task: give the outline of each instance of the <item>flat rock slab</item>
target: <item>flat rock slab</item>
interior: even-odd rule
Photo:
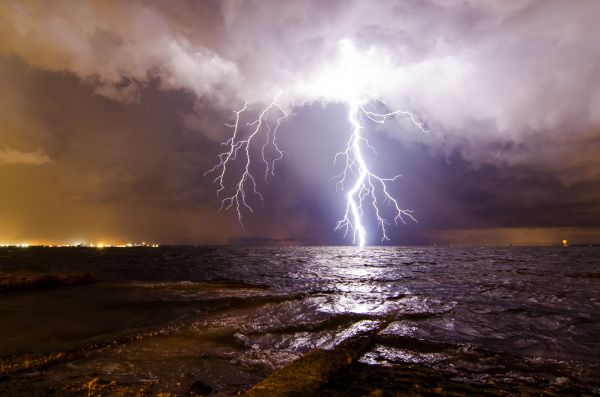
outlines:
[[[80,274],[4,274],[0,275],[0,293],[51,288],[74,285],[89,284],[96,282],[97,277],[89,273],[82,273]]]
[[[332,350],[313,349],[302,357],[277,371],[246,392],[243,396],[250,397],[290,397],[313,396],[329,379],[331,374],[339,371],[352,364],[365,351],[372,345],[373,335],[366,335],[352,338],[340,344]]]

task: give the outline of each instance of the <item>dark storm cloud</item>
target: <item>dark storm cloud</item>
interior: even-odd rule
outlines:
[[[2,140],[9,147],[37,147],[37,152],[18,152],[7,149],[2,158],[6,164],[0,170],[3,182],[3,233],[22,228],[21,239],[37,235],[49,239],[89,239],[97,237],[134,236],[143,239],[151,234],[165,241],[176,237],[192,242],[204,235],[203,239],[211,240],[205,223],[216,220],[213,193],[199,184],[210,160],[202,154],[206,139],[201,134],[189,134],[184,128],[179,112],[193,109],[194,99],[185,93],[160,91],[150,85],[137,103],[125,105],[92,94],[93,87],[82,85],[73,76],[28,69],[19,61],[5,58],[0,64],[2,75],[11,75],[11,84],[20,86],[20,95],[27,98],[27,112],[2,114]],[[16,160],[48,164],[33,169],[20,167]],[[212,233],[227,230],[227,223],[220,228],[211,227]],[[20,218],[18,227],[8,220],[12,218]]]
[[[404,1],[354,1],[205,1],[201,2],[5,1],[0,6],[0,175],[4,188],[0,218],[5,239],[37,236],[41,239],[96,238],[98,230],[106,236],[161,239],[165,241],[225,242],[245,235],[338,243],[344,241],[331,230],[340,214],[342,195],[329,178],[335,173],[330,159],[342,147],[348,128],[343,105],[328,103],[328,93],[304,89],[338,54],[340,39],[353,39],[359,51],[375,55],[383,72],[369,86],[393,108],[411,108],[433,129],[429,135],[418,134],[401,121],[380,127],[374,135],[382,156],[371,161],[384,173],[405,175],[396,192],[404,207],[416,210],[419,223],[396,229],[394,242],[428,242],[429,230],[502,227],[600,227],[600,80],[600,32],[597,27],[598,1]],[[278,90],[291,116],[282,129],[282,144],[291,155],[280,163],[278,176],[262,187],[268,207],[246,217],[246,232],[239,229],[232,216],[215,213],[214,187],[201,175],[215,160],[219,142],[229,132],[222,124],[245,98],[253,105],[269,100]]]

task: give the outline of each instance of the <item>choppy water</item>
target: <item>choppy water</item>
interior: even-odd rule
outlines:
[[[30,395],[84,382],[93,377],[134,385],[144,385],[149,390],[185,391],[194,380],[201,380],[225,395],[245,388],[314,347],[331,345],[344,336],[344,331],[359,321],[383,319],[391,323],[381,334],[381,342],[360,358],[361,363],[380,366],[420,365],[449,372],[470,382],[511,381],[580,385],[593,394],[600,392],[600,250],[596,248],[374,248],[360,249],[349,247],[227,248],[164,247],[149,249],[0,249],[0,272],[90,272],[99,276],[98,284],[0,295],[0,358],[56,352],[74,352],[72,358],[39,370],[13,374],[0,381],[0,393]]]

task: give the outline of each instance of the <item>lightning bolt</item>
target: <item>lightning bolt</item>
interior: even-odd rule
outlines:
[[[389,108],[379,97],[368,95],[381,82],[379,76],[390,72],[389,60],[376,51],[359,52],[351,39],[344,39],[339,42],[339,57],[331,63],[324,64],[317,74],[309,79],[290,84],[292,96],[299,94],[325,101],[348,103],[348,119],[352,128],[344,150],[334,156],[334,165],[341,159],[344,166],[342,172],[333,178],[337,180],[336,188],[344,191],[346,185],[351,185],[345,194],[346,202],[344,216],[336,223],[335,230],[342,230],[345,238],[351,232],[353,244],[363,247],[369,242],[366,228],[362,221],[367,208],[374,214],[382,241],[390,241],[388,230],[391,224],[406,223],[407,220],[416,221],[411,210],[402,209],[398,201],[390,192],[390,187],[399,180],[402,176],[383,177],[372,171],[363,152],[367,150],[377,153],[365,136],[366,127],[371,123],[384,124],[388,119],[404,115],[420,132],[429,133],[411,112],[403,110],[381,113],[366,109],[368,105],[378,102]],[[234,111],[234,120],[226,125],[232,129],[232,136],[222,144],[228,148],[218,156],[219,162],[204,174],[215,174],[214,182],[217,186],[217,196],[226,191],[226,180],[230,174],[237,175],[235,184],[231,189],[231,194],[221,200],[220,210],[235,209],[239,222],[243,225],[243,211],[254,212],[248,196],[256,196],[264,204],[263,195],[258,191],[257,180],[253,173],[256,168],[252,158],[258,156],[264,168],[264,181],[274,174],[276,162],[282,159],[285,153],[277,144],[277,136],[280,125],[289,115],[278,103],[279,93],[273,101],[262,109],[255,120],[248,122],[244,129],[240,119],[249,112],[247,102],[238,110]],[[240,163],[241,171],[236,173],[237,167],[232,166],[233,162]]]
[[[245,124],[250,127],[248,135],[244,138],[241,126],[241,115],[248,111],[248,105],[246,101],[241,109],[234,111],[234,122],[224,124],[233,130],[231,137],[221,144],[228,148],[218,155],[219,162],[215,166],[204,173],[204,175],[217,174],[213,181],[217,186],[217,196],[226,190],[225,179],[232,163],[240,157],[242,158],[243,169],[230,195],[222,199],[219,211],[234,208],[237,214],[238,220],[243,227],[243,218],[242,211],[245,207],[251,214],[254,210],[248,202],[248,193],[256,196],[264,203],[263,195],[258,191],[256,179],[251,169],[252,157],[251,148],[255,141],[263,134],[266,138],[260,150],[260,158],[265,167],[264,180],[267,181],[269,175],[274,175],[276,162],[282,159],[285,153],[277,144],[277,133],[282,121],[288,117],[287,113],[278,103],[279,94],[277,94],[271,103],[264,107],[256,119]],[[269,158],[268,152],[269,148],[275,155]],[[277,112],[278,116],[272,114]]]
[[[396,182],[402,176],[398,175],[388,178],[379,176],[370,169],[363,155],[363,149],[367,148],[377,154],[376,150],[362,134],[366,119],[379,124],[397,115],[405,115],[422,132],[429,133],[411,112],[402,110],[386,113],[377,113],[366,109],[364,104],[358,100],[348,101],[351,132],[345,149],[334,156],[334,165],[341,157],[344,161],[344,170],[333,178],[338,180],[336,186],[342,190],[351,174],[356,177],[353,184],[346,194],[346,208],[343,218],[337,222],[335,230],[344,230],[344,238],[352,230],[353,243],[361,247],[367,244],[367,232],[362,222],[363,212],[363,205],[366,201],[372,206],[381,235],[381,241],[389,241],[388,227],[392,222],[397,225],[399,221],[405,224],[407,219],[417,222],[410,210],[402,209],[397,199],[389,193],[389,184]],[[224,124],[233,130],[230,138],[221,144],[228,148],[218,155],[219,162],[204,174],[217,174],[213,181],[218,186],[217,195],[226,190],[225,179],[232,164],[240,157],[243,167],[231,194],[222,199],[219,210],[227,210],[234,208],[237,214],[238,220],[243,227],[243,208],[252,213],[253,209],[248,200],[248,194],[253,194],[264,204],[263,196],[258,190],[256,178],[251,170],[253,154],[251,148],[254,143],[262,134],[266,137],[260,148],[260,159],[264,165],[264,180],[267,181],[269,176],[274,176],[276,162],[282,159],[286,153],[277,146],[277,134],[281,124],[289,115],[278,103],[279,93],[271,103],[264,107],[255,120],[246,123],[246,127],[250,127],[248,135],[242,138],[241,117],[249,109],[246,101],[241,109],[234,111],[234,122]],[[388,204],[393,208],[394,214],[390,220],[382,214],[381,203]],[[269,148],[273,154],[269,159]]]
[[[402,175],[396,175],[390,178],[381,177],[372,172],[368,166],[363,155],[363,145],[377,154],[376,150],[362,134],[364,127],[361,119],[367,118],[379,124],[383,124],[389,118],[400,114],[408,116],[414,125],[423,132],[429,132],[416,119],[411,112],[400,110],[388,113],[382,114],[366,110],[363,104],[357,100],[349,101],[349,120],[352,127],[350,137],[344,151],[337,153],[334,159],[334,165],[340,157],[345,159],[343,172],[333,178],[338,179],[337,186],[343,190],[345,183],[350,173],[356,175],[356,180],[346,194],[346,208],[343,218],[337,223],[335,230],[344,230],[345,238],[352,229],[353,243],[361,247],[365,246],[367,242],[367,234],[366,229],[362,223],[363,209],[363,204],[367,199],[373,208],[378,226],[381,233],[381,241],[389,241],[387,226],[391,224],[390,220],[384,217],[380,208],[380,201],[386,202],[394,208],[393,222],[397,225],[399,221],[406,224],[406,218],[416,222],[411,210],[402,209],[397,200],[389,192],[388,184],[395,182]]]

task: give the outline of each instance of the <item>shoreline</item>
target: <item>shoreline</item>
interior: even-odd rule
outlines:
[[[383,249],[360,254],[344,249],[270,249],[244,250],[164,249],[128,251],[114,249],[4,252],[2,277],[11,290],[0,294],[3,348],[0,358],[0,395],[120,396],[265,395],[347,396],[448,395],[600,395],[600,363],[598,359],[597,252],[587,248],[549,251],[538,249],[504,251],[483,249],[449,250],[430,249],[408,250]]]
[[[335,343],[309,350],[299,358],[270,373],[255,384],[241,387],[235,391],[222,389],[217,385],[206,384],[203,380],[197,379],[188,386],[182,385],[179,391],[168,390],[168,385],[158,381],[147,384],[125,383],[93,374],[85,375],[78,381],[48,388],[47,392],[59,395],[116,396],[210,396],[280,397],[323,396],[328,397],[357,396],[389,397],[396,396],[455,396],[468,395],[491,396],[521,396],[600,395],[600,390],[569,382],[559,377],[554,383],[542,378],[525,380],[505,379],[501,381],[468,379],[455,373],[421,364],[406,363],[390,365],[378,365],[368,364],[360,360],[363,355],[387,339],[382,333],[391,322],[388,320],[376,321],[362,320],[345,329],[340,335],[342,339]],[[54,366],[100,354],[106,349],[164,335],[160,332],[149,332],[102,344],[88,346],[74,351],[14,357],[12,362],[6,358],[0,359],[0,384],[11,381],[12,377],[26,377],[49,370]]]

